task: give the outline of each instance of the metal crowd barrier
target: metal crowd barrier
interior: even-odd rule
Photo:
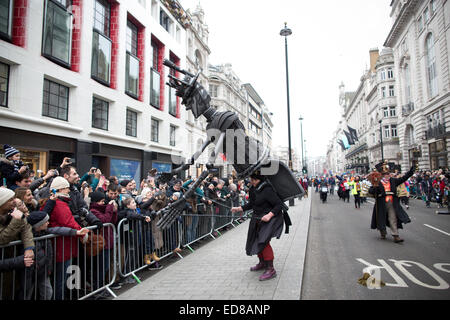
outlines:
[[[109,287],[116,279],[116,230],[113,224],[107,223],[99,230],[96,226],[88,227],[94,235],[103,236],[105,248],[101,249],[99,243],[88,247],[82,244],[79,236],[66,236],[50,235],[34,238],[35,246],[34,264],[29,267],[23,267],[23,246],[22,241],[16,241],[0,246],[0,255],[2,266],[0,270],[0,300],[83,300],[106,289],[112,296],[117,297]],[[5,265],[10,259],[21,260],[22,267],[17,266],[20,262],[12,269]],[[112,248],[107,248],[107,240],[112,238]],[[67,253],[66,245],[71,248]]]
[[[105,290],[114,297],[116,296],[110,287],[116,280],[117,275],[123,278],[131,276],[140,284],[140,280],[135,273],[150,266],[147,263],[150,257],[150,265],[155,264],[154,255],[162,259],[174,254],[182,258],[181,254],[173,249],[185,247],[193,252],[192,244],[210,235],[215,240],[215,231],[220,235],[219,230],[229,225],[234,226],[247,219],[250,212],[234,216],[228,206],[222,212],[214,204],[203,209],[201,214],[183,214],[166,230],[156,229],[157,218],[148,223],[144,221],[123,219],[118,223],[117,230],[113,224],[107,222],[99,231],[96,226],[87,227],[95,234],[103,237],[105,247],[101,250],[97,247],[91,247],[89,252],[77,237],[50,235],[34,238],[36,248],[33,266],[4,270],[4,264],[12,259],[21,259],[23,266],[23,246],[21,241],[16,241],[0,246],[0,256],[2,265],[0,267],[0,300],[83,300]],[[65,248],[68,241],[76,243],[75,248],[71,244],[69,254]],[[37,248],[45,248],[44,255],[39,254],[43,251]],[[94,251],[100,251],[95,256]],[[54,252],[51,256],[48,251]],[[106,244],[110,242],[111,246]]]

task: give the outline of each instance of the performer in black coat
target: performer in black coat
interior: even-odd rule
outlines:
[[[395,242],[398,243],[405,241],[399,237],[398,230],[403,228],[402,224],[411,222],[410,218],[401,206],[400,201],[397,195],[397,187],[409,179],[414,174],[415,166],[413,166],[402,178],[396,178],[390,177],[389,165],[385,162],[377,165],[377,169],[382,176],[378,175],[378,178],[372,179],[373,175],[369,175],[372,185],[369,189],[369,193],[375,196],[376,202],[373,211],[371,223],[371,229],[378,229],[381,235],[381,239],[386,239],[386,225],[390,228]]]
[[[273,266],[274,255],[270,242],[272,237],[280,238],[283,228],[284,217],[283,204],[279,197],[269,183],[265,179],[264,177],[256,173],[250,176],[250,180],[252,185],[249,191],[249,202],[241,207],[236,207],[232,208],[232,212],[241,212],[253,209],[253,216],[250,222],[248,232],[246,246],[246,252],[249,256],[257,254],[260,262],[249,270],[256,271],[265,269],[265,272],[258,278],[262,281],[276,277],[276,272]]]

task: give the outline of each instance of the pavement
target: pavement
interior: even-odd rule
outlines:
[[[220,236],[197,249],[192,253],[164,268],[126,291],[119,294],[116,300],[300,300],[307,243],[311,205],[311,198],[306,198],[302,200],[295,199],[295,206],[290,208],[289,213],[292,223],[289,234],[283,233],[280,239],[272,239],[271,243],[275,255],[274,266],[277,272],[277,277],[267,281],[259,281],[258,277],[262,272],[249,272],[250,267],[259,262],[256,256],[248,257],[245,252],[245,246],[249,220],[225,232]]]
[[[310,193],[312,200],[311,216],[301,300],[323,300],[327,299],[340,300],[446,300],[450,299],[450,215],[436,214],[437,206],[434,202],[431,208],[426,208],[423,201],[410,199],[410,207],[407,211],[412,223],[405,224],[398,234],[406,241],[400,244],[394,243],[389,228],[387,239],[382,241],[378,231],[369,229],[375,200],[368,198],[369,202],[361,205],[361,209],[355,209],[352,196],[349,203],[345,203],[336,196],[329,196],[326,203],[320,202],[318,193]],[[357,280],[363,276],[363,269],[370,266],[377,271],[376,278],[387,284],[382,287],[369,288],[359,284]]]

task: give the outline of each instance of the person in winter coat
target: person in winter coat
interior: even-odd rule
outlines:
[[[23,243],[25,257],[34,258],[34,253],[35,243],[34,245],[32,230],[30,225],[26,223],[25,216],[22,211],[18,210],[15,203],[15,194],[12,190],[2,187],[0,190],[0,245],[4,245],[17,240],[21,240]]]
[[[246,246],[246,254],[250,256],[257,254],[260,262],[249,270],[253,271],[266,270],[259,278],[260,281],[268,280],[276,276],[276,272],[273,265],[274,255],[273,250],[270,244],[271,238],[275,237],[279,238],[282,234],[284,218],[283,203],[270,185],[265,181],[265,177],[256,172],[252,174],[250,178],[252,186],[250,190],[249,202],[245,205],[240,207],[233,207],[231,212],[244,212],[253,208],[253,216],[250,222],[248,232]]]
[[[5,179],[7,188],[11,188],[11,187],[15,186],[15,182],[18,180],[20,175],[25,173],[29,169],[23,163],[20,159],[20,151],[6,144],[3,147],[5,155],[5,158],[0,158],[0,169],[1,177]]]
[[[75,220],[69,204],[71,203],[70,192],[70,185],[68,181],[62,177],[56,177],[52,182],[50,188],[55,191],[56,201],[55,206],[50,215],[49,225],[51,228],[56,227],[67,227],[72,229],[81,230],[82,228]],[[56,238],[55,245],[55,249],[56,267],[55,271],[56,275],[55,286],[55,299],[60,300],[64,299],[65,284],[68,276],[66,271],[72,261],[72,259],[78,257],[78,238],[70,236]]]
[[[18,299],[31,300],[35,293],[39,292],[38,296],[40,300],[51,300],[53,295],[53,289],[50,280],[50,276],[53,271],[54,258],[52,245],[53,241],[46,239],[36,241],[35,256],[35,262],[26,272],[22,272],[21,275],[26,286],[22,286],[18,295]],[[84,236],[90,231],[86,228],[79,230],[63,227],[48,228],[49,222],[49,215],[43,211],[33,211],[27,218],[27,222],[33,227],[33,236],[37,238],[52,234],[62,236],[72,237],[73,236]]]
[[[368,192],[374,195],[376,200],[372,215],[371,228],[374,229],[378,229],[381,235],[381,239],[386,239],[386,225],[391,229],[395,244],[405,241],[399,237],[398,229],[403,229],[402,224],[411,222],[410,218],[400,205],[400,201],[397,195],[397,187],[407,181],[413,174],[415,169],[415,165],[401,178],[390,177],[390,174],[388,164],[385,162],[377,165],[377,169],[382,175],[381,181],[376,180],[372,181],[372,188],[371,186]]]
[[[114,233],[111,227],[100,229],[99,233],[104,239],[104,247],[101,253],[96,256],[96,263],[93,265],[98,266],[98,276],[94,275],[94,289],[101,288],[105,282],[104,276],[108,273],[110,265],[110,259],[114,245]],[[105,202],[105,194],[100,191],[96,191],[90,194],[91,203],[90,204],[90,212],[96,216],[102,223],[111,223],[115,225],[117,222],[118,210],[118,206],[113,199],[107,205]]]
[[[97,228],[102,228],[103,224],[97,217],[88,210],[88,205],[84,199],[84,197],[77,188],[80,178],[77,172],[75,167],[67,165],[61,169],[60,176],[67,180],[70,183],[69,194],[70,199],[69,202],[70,209],[76,222],[82,227],[93,226],[97,226]]]
[[[433,186],[432,180],[430,177],[428,171],[424,176],[420,183],[421,191],[422,191],[422,195],[424,198],[425,203],[426,201],[426,207],[429,208],[430,208],[431,198],[432,198]]]

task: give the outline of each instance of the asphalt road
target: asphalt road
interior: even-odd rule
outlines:
[[[312,192],[312,205],[301,299],[307,300],[314,299],[351,300],[356,299],[371,300],[386,299],[390,300],[441,299],[450,299],[450,215],[436,215],[436,205],[432,203],[432,209],[427,209],[422,201],[411,199],[408,213],[412,221],[399,231],[400,235],[406,241],[401,244],[394,243],[389,228],[387,240],[380,240],[378,231],[369,229],[373,207],[373,199],[368,199],[371,203],[362,204],[361,209],[355,209],[352,195],[348,204],[338,199],[337,195],[330,197],[324,205],[320,202],[319,193]],[[370,289],[359,284],[358,279],[362,277],[363,271],[369,264],[382,267],[371,269],[370,273],[385,282],[386,286]]]

